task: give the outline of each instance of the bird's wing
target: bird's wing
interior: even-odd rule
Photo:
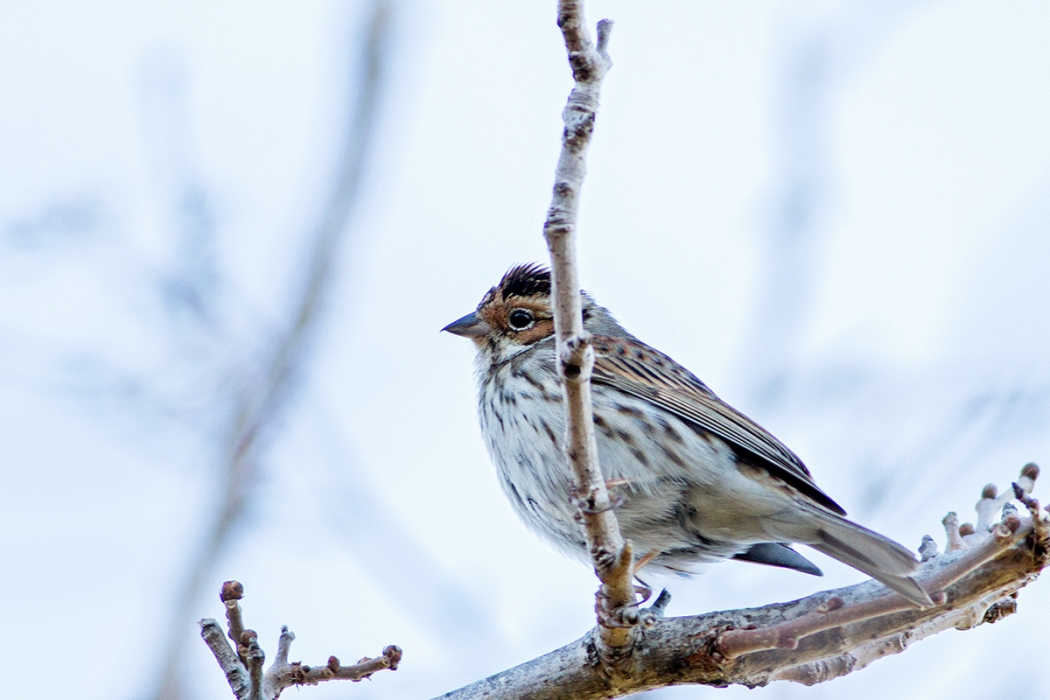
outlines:
[[[846,512],[817,486],[802,461],[782,443],[756,423],[721,400],[693,374],[665,355],[634,339],[594,336],[595,357],[593,381],[644,400],[725,441],[735,449],[757,458],[755,466],[760,466],[817,503],[841,515]]]

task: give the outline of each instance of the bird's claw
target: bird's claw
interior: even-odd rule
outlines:
[[[595,515],[614,510],[621,507],[624,503],[624,499],[619,493],[609,493],[609,504],[601,508],[594,504],[593,499],[576,497],[573,502],[579,513],[589,515]]]
[[[609,596],[603,584],[596,594],[595,609],[599,625],[606,628],[628,628],[636,626],[641,620],[637,602],[620,606],[614,606],[610,601]]]

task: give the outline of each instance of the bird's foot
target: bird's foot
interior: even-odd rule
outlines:
[[[610,628],[628,628],[636,626],[640,620],[638,601],[625,604],[618,604],[613,601],[607,590],[605,585],[601,585],[596,594],[595,609],[599,626]]]

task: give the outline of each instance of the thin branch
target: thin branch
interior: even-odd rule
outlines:
[[[251,685],[247,669],[231,647],[218,623],[212,619],[200,620],[201,635],[205,642],[211,650],[225,675],[235,697],[239,700],[246,700],[251,692]]]
[[[483,698],[527,698],[538,700],[572,697],[576,700],[612,698],[662,687],[684,684],[762,686],[779,679],[812,685],[855,671],[882,657],[900,652],[916,641],[948,629],[967,630],[1016,612],[1018,591],[1037,577],[1050,560],[1050,522],[1021,484],[1016,494],[1029,511],[1022,519],[1010,505],[1003,508],[1003,518],[992,530],[961,535],[962,549],[938,555],[925,537],[926,559],[916,575],[924,587],[943,591],[936,606],[919,610],[876,581],[819,593],[803,599],[746,610],[717,612],[691,617],[663,619],[655,614],[651,626],[637,626],[631,654],[616,665],[601,663],[600,642],[595,630],[567,646],[509,670],[440,697],[444,700],[479,700]],[[1038,472],[1026,465],[1029,474]]]
[[[240,645],[244,630],[241,609],[238,602],[243,596],[243,587],[238,581],[228,581],[223,584],[220,597],[226,607],[226,613],[229,639],[236,645]],[[246,659],[240,655],[241,662],[246,664]]]
[[[386,646],[380,656],[374,658],[364,657],[351,666],[343,666],[337,657],[330,656],[327,665],[314,667],[306,666],[296,662],[279,666],[275,663],[267,673],[267,680],[278,692],[292,685],[315,685],[321,682],[331,680],[349,680],[353,682],[359,682],[382,670],[397,670],[402,654],[398,646]]]
[[[229,636],[238,638],[238,654],[234,653],[215,620],[205,619],[199,622],[202,637],[211,650],[224,673],[237,700],[276,700],[285,688],[295,685],[314,685],[326,680],[347,680],[358,682],[381,670],[396,670],[402,655],[400,648],[392,645],[385,648],[380,656],[374,658],[364,657],[351,666],[342,666],[338,658],[332,655],[325,666],[311,667],[298,662],[288,663],[290,647],[296,636],[286,626],[282,627],[274,663],[263,673],[265,655],[254,631],[243,629],[242,614],[239,602],[243,595],[243,586],[234,580],[223,584],[220,596],[227,610]]]
[[[263,692],[263,665],[266,657],[258,642],[256,632],[247,629],[242,635],[243,644],[238,649],[243,650],[242,654],[247,660],[247,664],[251,686],[250,700],[265,700]]]
[[[274,666],[282,666],[288,664],[288,655],[290,651],[291,642],[295,640],[295,635],[291,632],[287,626],[282,626],[278,644],[278,650],[274,662]]]
[[[330,285],[331,272],[361,188],[362,177],[373,141],[389,44],[388,37],[389,10],[387,0],[376,0],[373,5],[364,50],[364,72],[358,89],[333,192],[310,244],[305,283],[292,310],[290,323],[273,342],[274,349],[257,380],[246,382],[253,390],[248,392],[234,411],[229,433],[228,452],[223,462],[225,481],[222,500],[206,539],[191,565],[177,606],[163,675],[156,697],[171,700],[181,697],[178,680],[183,646],[183,624],[200,595],[218,557],[226,545],[234,526],[243,515],[251,487],[256,479],[260,445],[263,437],[271,438],[275,421],[287,403],[295,375],[302,371],[307,350]]]
[[[612,22],[598,22],[598,47],[592,45],[583,18],[582,1],[560,0],[558,4],[558,23],[562,31],[575,84],[562,115],[565,126],[551,204],[544,227],[544,235],[550,251],[559,372],[562,379],[567,419],[567,455],[575,478],[574,497],[596,573],[602,582],[596,602],[602,644],[607,651],[630,649],[631,627],[639,621],[632,582],[633,555],[630,543],[623,540],[598,461],[593,422],[590,381],[594,358],[589,336],[583,329],[578,267],[576,263],[575,235],[580,193],[586,171],[585,158],[593,130],[602,80],[612,64],[606,50]]]

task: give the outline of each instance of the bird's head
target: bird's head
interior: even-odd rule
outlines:
[[[533,263],[513,267],[503,276],[499,283],[485,294],[475,311],[451,323],[441,330],[472,339],[480,351],[493,363],[505,361],[554,335],[554,321],[551,300],[552,285],[550,271],[539,264]],[[607,310],[597,305],[588,294],[582,293],[584,327],[592,333],[621,336],[629,335],[616,322]]]

